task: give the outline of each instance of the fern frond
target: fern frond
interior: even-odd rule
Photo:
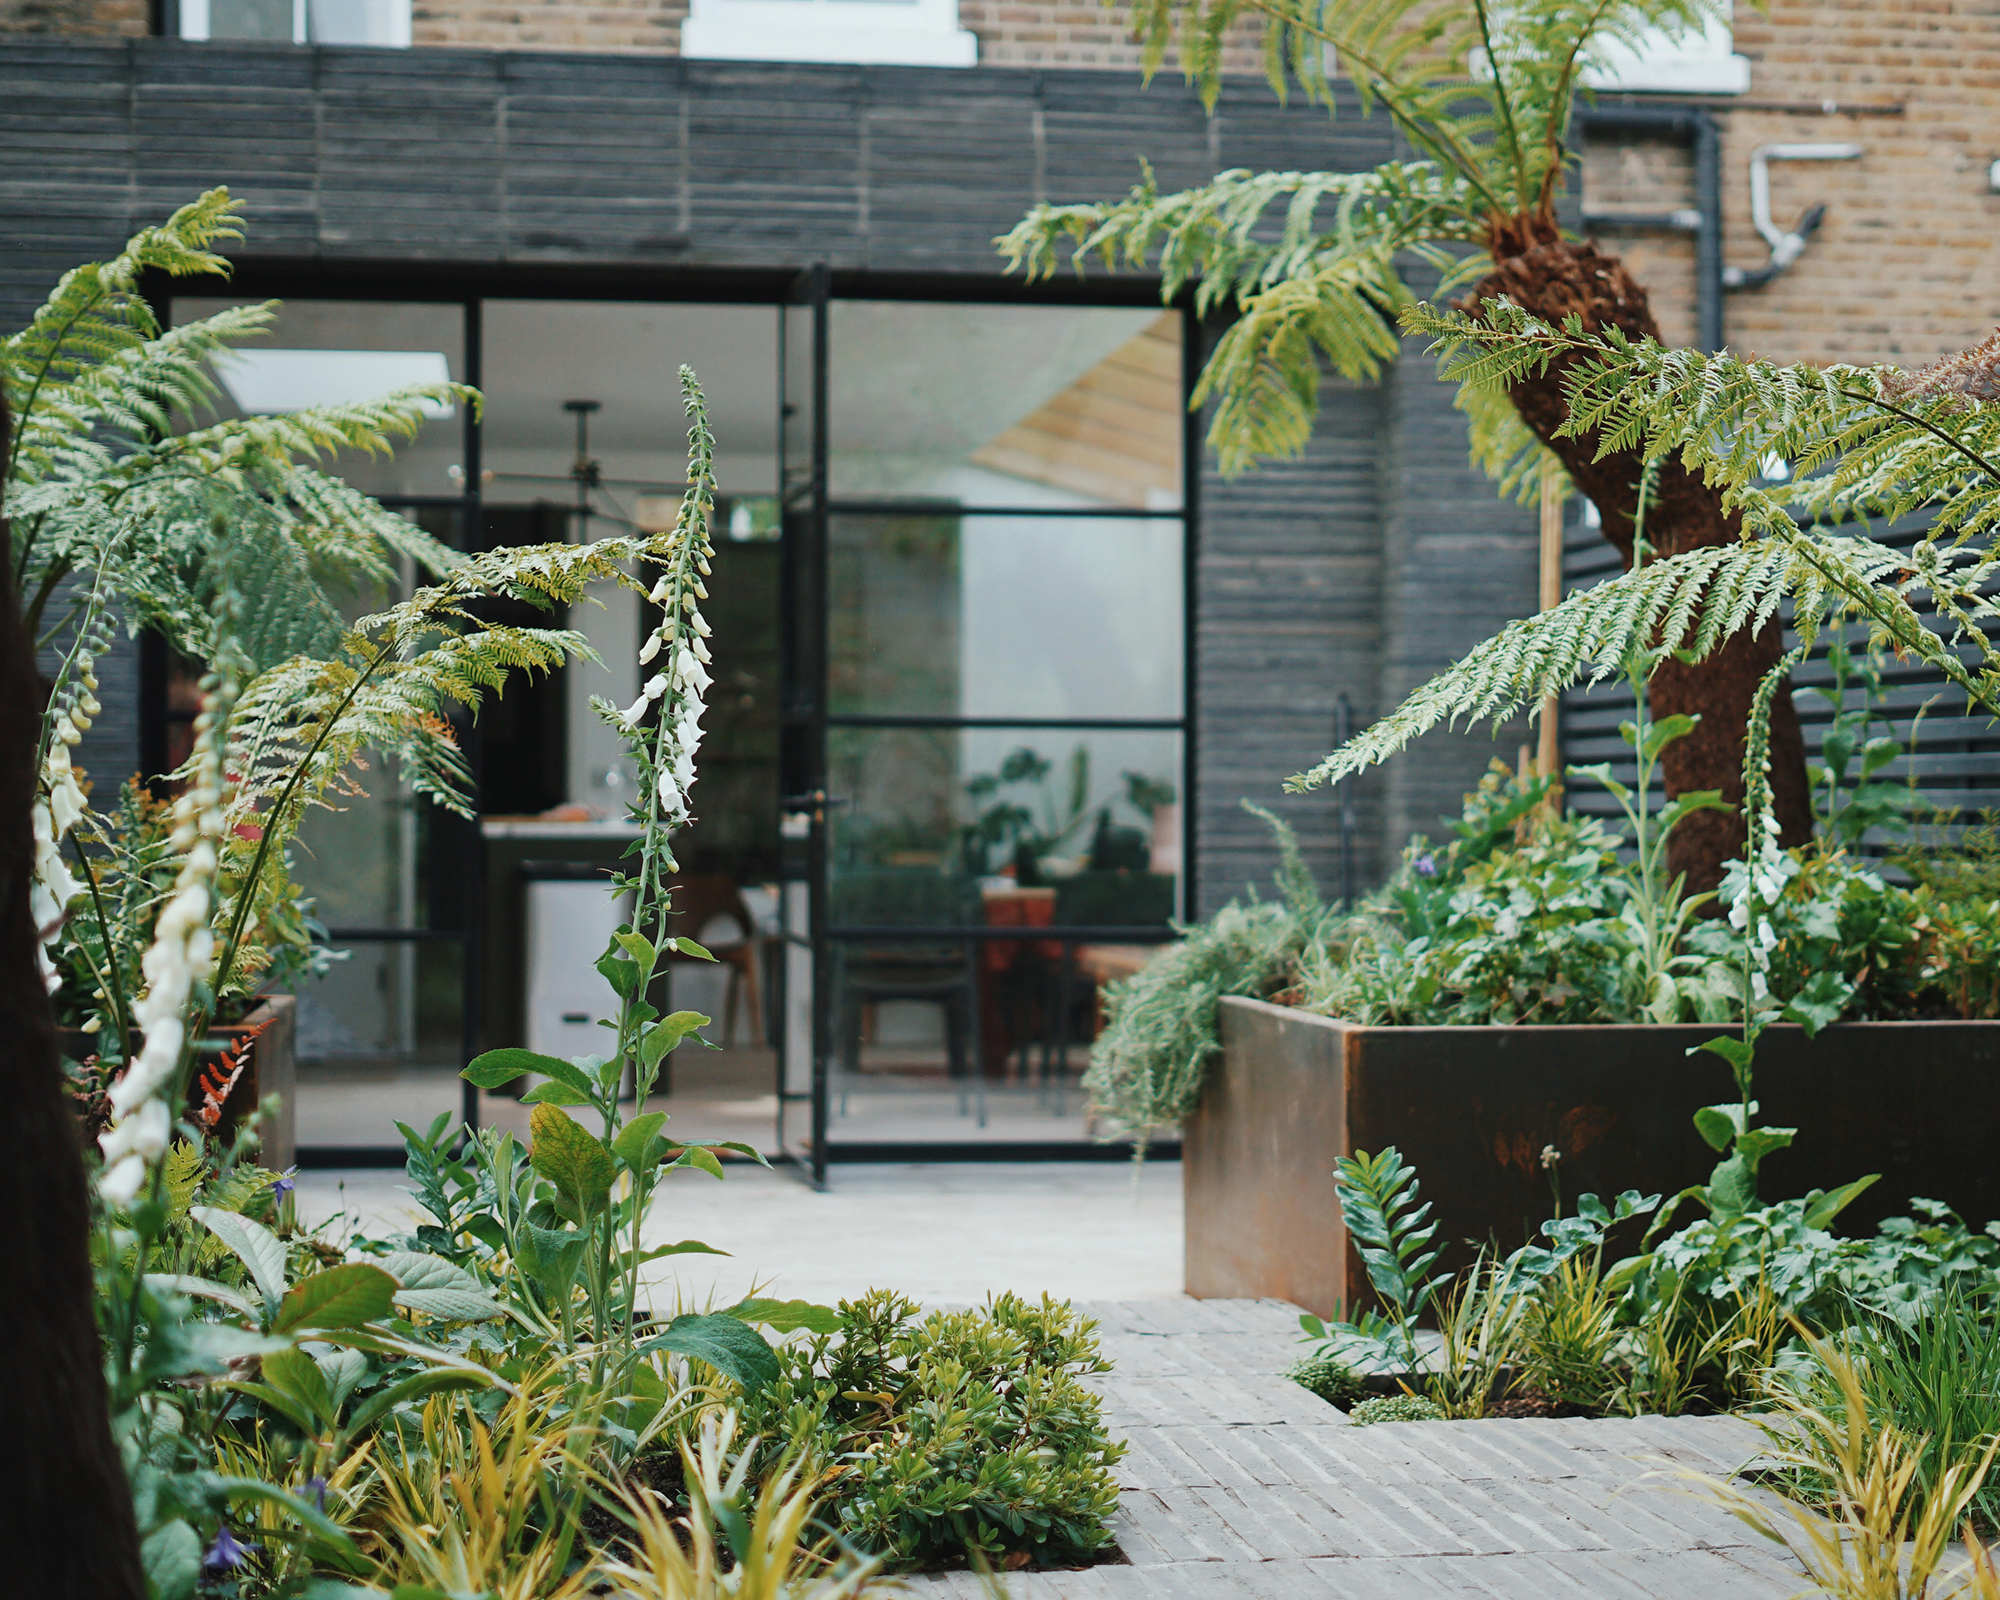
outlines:
[[[1497,723],[1579,682],[1595,683],[1618,672],[1635,650],[1657,646],[1700,658],[1737,631],[1760,628],[1776,616],[1783,599],[1793,598],[1800,629],[1807,632],[1850,601],[1859,602],[1905,565],[1901,552],[1857,539],[1828,540],[1794,529],[1791,537],[1698,549],[1653,562],[1570,597],[1548,611],[1517,621],[1420,687],[1396,709],[1285,786],[1295,792],[1334,782],[1386,759],[1435,727],[1485,720]],[[1939,655],[1952,654],[1934,636],[1917,627]]]
[[[42,390],[134,347],[159,332],[150,309],[136,291],[142,274],[152,269],[176,276],[228,272],[227,261],[208,247],[219,242],[242,237],[237,204],[219,187],[173,213],[163,225],[139,231],[113,261],[84,265],[67,272],[29,323],[0,344],[0,380],[18,427],[33,421]]]
[[[1487,302],[1480,319],[1419,305],[1404,314],[1405,328],[1433,336],[1447,375],[1493,393],[1562,359],[1568,415],[1562,433],[1597,437],[1599,450],[1642,450],[1651,461],[1673,453],[1723,491],[1724,505],[1742,517],[1743,543],[1689,551],[1623,575],[1509,627],[1410,696],[1401,707],[1289,784],[1308,789],[1383,760],[1426,731],[1462,718],[1505,718],[1581,680],[1603,678],[1633,651],[1657,644],[1699,659],[1732,633],[1772,621],[1783,598],[1792,599],[1792,623],[1805,643],[1834,617],[1863,620],[1879,642],[1927,664],[2000,717],[2000,651],[1990,639],[2000,568],[1991,538],[2000,492],[2000,406],[1972,406],[1962,396],[1910,394],[1895,368],[1781,366],[1627,340],[1614,329],[1592,339],[1575,324],[1554,329],[1505,302]],[[1829,525],[1847,516],[1898,516],[1927,511],[1933,523],[1910,553],[1797,520],[1801,511]],[[1774,489],[1757,483],[1770,453],[1813,470]]]
[[[1356,174],[1228,172],[1199,188],[1161,196],[1149,176],[1122,200],[1104,206],[1040,207],[997,243],[1010,262],[1035,277],[1054,271],[1065,251],[1079,269],[1090,259],[1144,266],[1156,259],[1167,299],[1194,282],[1197,308],[1205,311],[1232,300],[1240,312],[1198,381],[1194,404],[1216,403],[1209,436],[1225,472],[1239,472],[1261,457],[1295,455],[1310,434],[1324,365],[1349,378],[1372,381],[1396,355],[1400,343],[1392,318],[1413,299],[1401,272],[1414,259],[1452,280],[1460,275],[1481,227],[1478,198],[1468,186],[1420,162],[1392,163]]]

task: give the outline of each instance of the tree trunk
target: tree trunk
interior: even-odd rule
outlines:
[[[1656,715],[1689,714],[1702,718],[1693,732],[1668,746],[1662,761],[1668,795],[1713,788],[1740,807],[1745,729],[1756,689],[1785,652],[1782,625],[1773,622],[1755,633],[1740,632],[1692,666],[1672,658],[1659,665],[1651,680],[1652,707]],[[1472,303],[1501,294],[1553,326],[1576,314],[1588,332],[1614,326],[1633,338],[1659,338],[1647,294],[1617,259],[1588,242],[1566,240],[1552,221],[1521,216],[1496,229],[1490,248],[1496,266],[1473,292]],[[1568,364],[1558,360],[1545,374],[1516,386],[1509,395],[1523,419],[1562,461],[1576,487],[1598,507],[1604,534],[1630,566],[1642,457],[1631,450],[1596,459],[1598,436],[1554,437],[1566,414],[1561,385]],[[1645,519],[1644,538],[1656,554],[1671,555],[1740,539],[1740,519],[1722,507],[1720,493],[1673,459],[1661,461]],[[1782,843],[1795,846],[1809,840],[1812,820],[1802,737],[1788,684],[1774,699],[1771,746],[1772,781]],[[1689,891],[1714,888],[1744,843],[1740,812],[1706,811],[1682,821],[1669,841],[1669,870],[1685,874]]]
[[[14,1220],[8,1249],[10,1311],[0,1319],[0,1437],[18,1464],[13,1488],[0,1497],[0,1538],[12,1576],[3,1587],[49,1600],[141,1600],[145,1593],[130,1493],[111,1435],[88,1244],[89,1211],[78,1129],[60,1084],[51,1007],[40,973],[29,896],[35,850],[31,820],[43,693],[7,561],[0,561],[0,1149],[0,1214]],[[12,554],[4,520],[0,520],[0,553]],[[4,405],[0,405],[0,454],[8,437]]]

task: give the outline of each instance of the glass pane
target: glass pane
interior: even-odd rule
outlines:
[[[769,309],[637,303],[493,300],[484,303],[482,494],[489,522],[533,530],[531,537],[579,540],[609,537],[629,528],[671,526],[684,488],[687,429],[677,375],[682,363],[695,368],[717,441],[716,471],[724,496],[767,497],[775,488],[775,334]],[[568,614],[568,625],[583,631],[601,660],[571,665],[562,675],[566,734],[558,800],[576,810],[576,821],[622,818],[635,781],[623,740],[590,709],[593,695],[626,706],[639,690],[638,648],[649,621],[645,604],[612,582],[595,585]],[[739,520],[728,502],[718,508],[724,529],[740,520],[753,544],[762,525],[748,501]],[[773,608],[775,597],[759,589],[750,610]],[[733,574],[722,583],[741,590]]]
[[[209,0],[209,38],[217,40],[236,39],[292,43],[294,39],[295,18],[293,0]]]
[[[266,337],[248,340],[217,366],[222,391],[215,407],[221,416],[283,412],[315,404],[371,399],[410,385],[463,379],[463,310],[458,304],[287,300]],[[448,496],[463,492],[464,421],[457,405],[433,405],[416,439],[400,442],[393,456],[355,452],[336,457],[329,469],[366,492],[380,496]],[[182,326],[247,300],[174,297],[173,321]],[[290,38],[288,3],[285,38]]]
[[[297,1139],[301,1146],[397,1145],[396,1120],[422,1127],[442,1111],[456,1113],[461,1103],[463,947],[455,941],[353,943],[323,979],[299,985]]]
[[[829,732],[830,792],[843,802],[830,813],[828,919],[834,926],[979,928],[1021,925],[1154,926],[1176,914],[1180,863],[1179,781],[1182,737],[1175,732],[1082,730],[837,728]]]
[[[1183,702],[1183,530],[1179,520],[898,514],[835,516],[829,529],[830,710],[835,714],[905,714],[947,716],[1179,718]]]
[[[834,499],[926,499],[966,505],[1177,509],[1181,503],[1181,440],[1184,423],[1179,314],[1146,309],[845,301],[830,308],[829,489]]]

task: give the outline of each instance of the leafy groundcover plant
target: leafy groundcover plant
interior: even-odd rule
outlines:
[[[878,1291],[839,1307],[837,1329],[780,1351],[781,1376],[745,1400],[743,1418],[777,1453],[827,1465],[826,1491],[842,1537],[902,1568],[982,1562],[998,1567],[1084,1563],[1112,1549],[1107,1521],[1117,1502],[1112,1468],[1125,1451],[1105,1433],[1099,1399],[1080,1379],[1111,1368],[1099,1352],[1093,1323],[1046,1296],[1035,1306],[1009,1293],[979,1309],[923,1314],[904,1296]]]

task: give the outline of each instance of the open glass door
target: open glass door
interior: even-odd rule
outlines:
[[[824,1182],[826,1155],[826,1029],[818,1001],[823,991],[825,822],[825,732],[826,426],[828,271],[822,263],[800,273],[779,313],[779,496],[782,532],[780,769],[781,829],[778,1001],[778,1147],[806,1167],[815,1183]]]

